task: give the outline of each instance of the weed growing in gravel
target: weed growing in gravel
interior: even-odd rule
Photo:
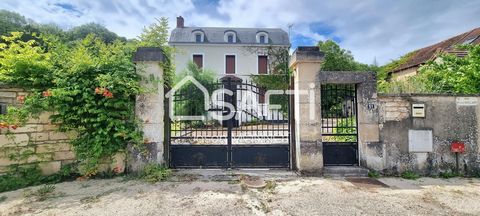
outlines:
[[[265,184],[264,190],[270,193],[273,193],[277,185],[275,181],[271,180],[267,181],[266,182],[266,186]]]
[[[378,178],[380,177],[380,173],[378,171],[374,170],[370,170],[368,174],[368,177],[373,178]]]
[[[171,174],[171,170],[165,167],[158,164],[147,164],[140,173],[139,177],[144,180],[150,183],[153,183],[166,180],[170,175]]]
[[[412,171],[408,170],[409,171],[406,171],[402,173],[401,174],[401,178],[413,180],[415,180],[421,177],[416,173]]]
[[[445,171],[447,172],[442,172],[438,175],[442,178],[445,178],[446,179],[461,176],[458,173],[449,171]]]
[[[25,197],[28,198],[32,197],[36,201],[43,201],[54,196],[55,195],[54,190],[55,192],[55,186],[53,185],[44,185],[38,189],[34,191],[26,190],[24,194]]]
[[[1,196],[0,199],[0,203],[6,200],[8,198],[5,196]]]

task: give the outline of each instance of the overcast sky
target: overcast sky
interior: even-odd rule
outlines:
[[[138,36],[143,27],[153,22],[155,17],[168,17],[172,28],[175,24],[175,17],[181,15],[185,18],[185,26],[220,26],[243,27],[276,27],[288,30],[288,24],[293,24],[291,38],[292,46],[313,45],[319,40],[332,39],[338,42],[342,47],[351,50],[357,60],[366,63],[372,63],[375,57],[379,64],[383,64],[408,52],[440,41],[480,26],[480,1],[476,0],[362,0],[333,0],[329,1],[311,0],[238,0],[231,1],[203,0],[117,0],[1,0],[0,8],[15,11],[40,23],[55,23],[64,28],[68,28],[90,22],[100,23],[121,36],[132,38]]]

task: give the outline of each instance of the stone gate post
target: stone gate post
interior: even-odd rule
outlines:
[[[141,121],[141,125],[144,135],[144,142],[148,150],[148,155],[142,154],[134,149],[130,148],[131,155],[127,164],[128,168],[132,171],[136,171],[142,168],[147,163],[154,163],[163,164],[165,163],[164,128],[164,116],[165,112],[164,107],[164,95],[163,70],[160,64],[164,59],[164,56],[161,48],[153,47],[142,47],[137,49],[133,59],[136,65],[136,71],[142,77],[141,86],[148,90],[147,93],[141,94],[136,97],[136,104],[135,111],[137,118]]]

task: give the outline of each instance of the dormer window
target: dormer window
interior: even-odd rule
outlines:
[[[259,39],[259,43],[263,43],[261,44],[266,43],[265,38],[264,34],[263,36],[262,34]]]
[[[226,31],[224,37],[224,41],[228,43],[234,43],[238,42],[236,40],[236,32],[229,30],[230,31]]]
[[[198,43],[202,42],[202,35],[200,33],[196,33],[198,34],[195,34],[195,41]]]
[[[268,34],[265,32],[258,32],[256,36],[256,39],[257,43],[263,44],[267,44],[268,42]]]
[[[204,39],[205,39],[203,31],[199,30],[195,30],[191,33],[193,33],[194,39],[193,37],[194,42],[199,43],[201,43],[205,41]]]

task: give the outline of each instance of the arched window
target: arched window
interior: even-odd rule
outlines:
[[[195,30],[192,32],[194,37],[193,36],[193,41],[197,43],[201,43],[204,42],[205,37],[203,31],[199,30]]]
[[[267,44],[269,39],[268,40],[268,35],[267,33],[262,31],[263,32],[258,32],[256,36],[256,39],[257,43],[266,44]]]
[[[224,37],[224,41],[228,43],[236,43],[237,41],[236,32],[231,30],[229,30],[225,32]]]

